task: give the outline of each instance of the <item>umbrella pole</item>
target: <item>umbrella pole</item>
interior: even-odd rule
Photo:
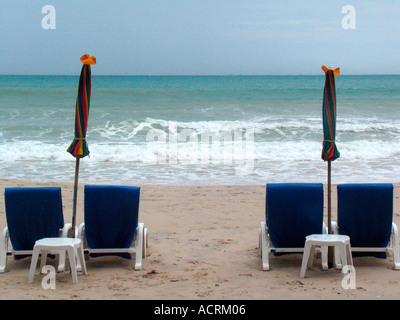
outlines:
[[[328,161],[328,187],[327,185],[328,191],[327,189],[328,195],[328,234],[330,234],[332,233],[331,226],[331,161]]]
[[[78,181],[79,171],[80,157],[77,157],[76,160],[75,176],[74,185],[73,205],[72,226],[72,237],[74,237],[76,222],[76,216],[77,198]]]
[[[327,187],[328,199],[328,205],[327,203],[328,209],[328,234],[332,234],[331,221],[331,160],[328,160],[328,183]],[[330,245],[328,248],[328,266],[330,269],[333,265],[333,249]]]

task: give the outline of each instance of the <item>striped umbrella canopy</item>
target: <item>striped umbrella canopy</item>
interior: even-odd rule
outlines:
[[[323,128],[324,136],[323,147],[321,157],[324,161],[333,161],[341,156],[336,146],[335,140],[336,130],[336,102],[335,75],[340,75],[340,69],[338,68],[334,70],[330,69],[325,66],[322,66],[326,76],[325,79],[325,83],[322,108],[323,110]]]
[[[82,158],[89,155],[89,151],[88,146],[86,140],[86,136],[89,112],[90,105],[91,89],[91,69],[90,64],[95,64],[96,62],[95,57],[89,57],[89,55],[85,55],[81,57],[81,60],[84,64],[82,68],[79,80],[78,91],[76,103],[75,128],[75,137],[72,143],[67,150],[72,155],[75,157],[80,157]]]
[[[76,158],[74,193],[72,223],[72,232],[74,232],[76,224],[76,213],[77,191],[79,168],[79,159],[90,154],[86,140],[86,136],[89,112],[91,92],[91,69],[90,65],[96,64],[96,57],[85,54],[80,59],[83,64],[80,75],[78,87],[78,91],[76,103],[75,128],[75,138],[67,150],[70,154]]]

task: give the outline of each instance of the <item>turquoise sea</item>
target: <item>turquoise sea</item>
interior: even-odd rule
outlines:
[[[92,92],[87,139],[91,155],[81,160],[80,183],[203,185],[207,184],[264,184],[270,182],[326,182],[326,163],[320,159],[322,147],[322,102],[324,76],[100,76],[92,75]],[[78,76],[0,76],[0,178],[40,181],[56,181],[73,182],[76,161],[66,150],[73,139]],[[374,75],[358,76],[342,75],[336,77],[337,103],[337,145],[342,156],[332,163],[332,183],[369,182],[400,182],[400,75]]]

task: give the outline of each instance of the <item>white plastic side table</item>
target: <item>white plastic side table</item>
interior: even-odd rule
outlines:
[[[312,266],[314,255],[315,247],[317,246],[321,247],[321,254],[327,255],[329,245],[330,246],[334,246],[335,250],[335,255],[337,251],[343,266],[349,265],[353,265],[350,242],[350,237],[345,235],[327,234],[314,234],[306,237],[305,245],[302,263],[300,275],[300,278],[304,278],[307,268]]]
[[[68,253],[73,281],[74,285],[78,283],[77,274],[77,265],[81,266],[83,273],[87,275],[87,271],[83,251],[82,244],[80,239],[72,238],[61,237],[57,238],[46,238],[36,241],[34,246],[28,279],[28,283],[32,283],[38,259],[40,252],[42,255],[40,269],[45,265],[48,253],[56,253],[60,254],[60,264],[59,271],[64,269],[65,259],[65,253],[68,252]]]

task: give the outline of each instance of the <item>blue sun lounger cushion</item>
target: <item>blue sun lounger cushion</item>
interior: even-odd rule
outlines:
[[[299,183],[285,183],[283,184],[267,184],[266,199],[266,221],[271,242],[275,248],[291,248],[304,247],[305,241],[305,237],[311,234],[321,234],[323,223],[323,206],[324,202],[323,195],[323,184]]]
[[[87,242],[90,248],[94,249],[119,248],[129,248],[135,235],[138,224],[140,189],[139,187],[121,186],[105,186],[85,185],[84,196],[84,206],[85,234]],[[90,256],[116,255],[130,259],[131,257],[130,253],[94,253]]]
[[[352,248],[360,247],[379,248],[383,248],[387,247],[391,236],[393,213],[393,184],[343,184],[337,186],[338,198],[338,213],[337,222],[340,234],[349,235]],[[386,258],[386,252],[353,252],[353,256],[373,256],[382,258]]]
[[[36,187],[32,188],[5,188],[5,204],[7,224],[10,240],[14,250],[33,250],[34,243],[38,240],[47,237],[59,237],[60,231],[64,226],[61,192],[61,188],[57,187]],[[24,256],[15,256],[15,258],[21,258]]]

